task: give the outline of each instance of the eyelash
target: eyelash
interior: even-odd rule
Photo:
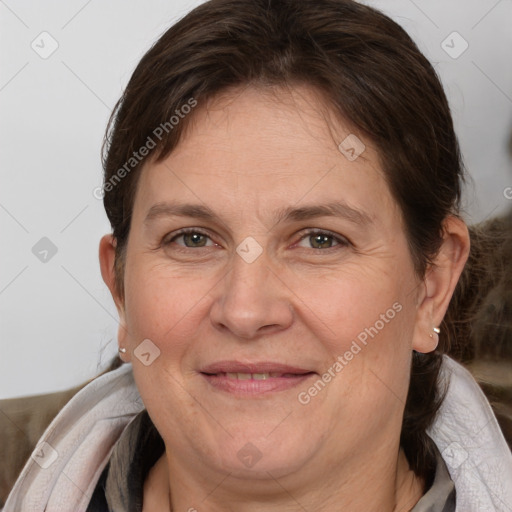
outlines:
[[[350,241],[344,237],[337,235],[331,231],[318,229],[313,228],[304,232],[296,244],[308,237],[316,235],[324,235],[331,238],[337,242],[337,245],[325,249],[311,248],[312,250],[325,252],[329,252],[338,248],[346,247],[352,245]],[[162,241],[162,246],[167,246],[181,236],[188,234],[199,234],[206,237],[211,238],[209,234],[197,228],[183,228],[183,229],[174,234],[171,239],[166,240],[165,237]],[[185,247],[179,246],[179,250],[187,251],[189,249],[195,249],[192,247]],[[203,248],[208,248],[206,247],[198,247],[198,249]]]

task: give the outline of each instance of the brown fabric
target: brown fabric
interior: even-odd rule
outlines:
[[[465,365],[469,370],[484,392],[492,407],[502,431],[511,451],[512,451],[512,361],[504,360],[498,361],[485,359],[471,361]],[[511,335],[511,345],[512,343],[512,333]]]
[[[0,400],[0,507],[3,507],[9,493],[24,466],[47,427],[58,413],[75,394],[94,379],[91,379],[73,388],[53,393]],[[116,355],[110,362],[108,366],[100,375],[116,369],[122,364],[122,360]]]
[[[77,387],[63,391],[48,394],[0,400],[0,507],[3,507],[9,493],[24,465],[47,427],[60,410],[85,384]]]

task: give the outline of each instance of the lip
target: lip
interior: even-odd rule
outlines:
[[[203,367],[200,371],[201,376],[215,389],[238,396],[245,397],[264,395],[269,393],[288,390],[297,386],[313,376],[318,375],[314,371],[304,368],[266,361],[254,363],[244,363],[237,361],[221,361]],[[226,376],[227,373],[261,374],[262,373],[281,374],[281,375],[269,377],[263,380],[251,379],[241,380]]]
[[[203,374],[236,373],[276,373],[302,375],[304,374],[313,372],[313,370],[273,362],[265,361],[253,363],[244,363],[233,360],[226,360],[207,365],[199,370]]]

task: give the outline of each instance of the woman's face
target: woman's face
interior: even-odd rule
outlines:
[[[338,145],[352,133],[350,127],[335,123],[331,133],[313,91],[304,87],[270,94],[249,87],[213,102],[207,110],[197,107],[193,124],[174,152],[161,163],[149,163],[142,172],[135,199],[124,274],[125,297],[121,312],[120,344],[128,349],[125,359],[132,362],[135,379],[146,408],[166,444],[169,464],[195,471],[213,471],[254,478],[281,477],[306,470],[324,473],[338,464],[339,470],[398,449],[402,415],[408,388],[411,351],[414,347],[425,289],[415,273],[399,209],[388,188],[375,151],[369,141],[351,136],[339,150]]]

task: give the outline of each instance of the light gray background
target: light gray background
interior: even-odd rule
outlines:
[[[110,229],[101,203],[92,192],[101,185],[100,147],[108,116],[140,57],[170,24],[201,2],[151,0],[142,2],[114,0],[35,1],[0,0],[0,236],[0,398],[49,392],[73,386],[99,373],[117,350],[117,312],[100,275],[97,255],[99,238]],[[512,0],[370,0],[365,2],[386,12],[403,25],[438,70],[448,94],[467,167],[475,183],[466,191],[465,218],[471,223],[503,212],[512,206],[512,200],[505,198],[504,190],[512,185],[512,173],[506,147],[512,127]],[[442,49],[442,42],[456,30],[470,46],[455,60]],[[31,250],[42,237],[48,237],[57,248],[55,255],[42,263]],[[40,34],[46,30],[58,44],[57,50],[45,60],[31,47],[32,41],[40,52],[50,49],[51,40]],[[451,36],[446,43],[460,50],[461,40]]]

